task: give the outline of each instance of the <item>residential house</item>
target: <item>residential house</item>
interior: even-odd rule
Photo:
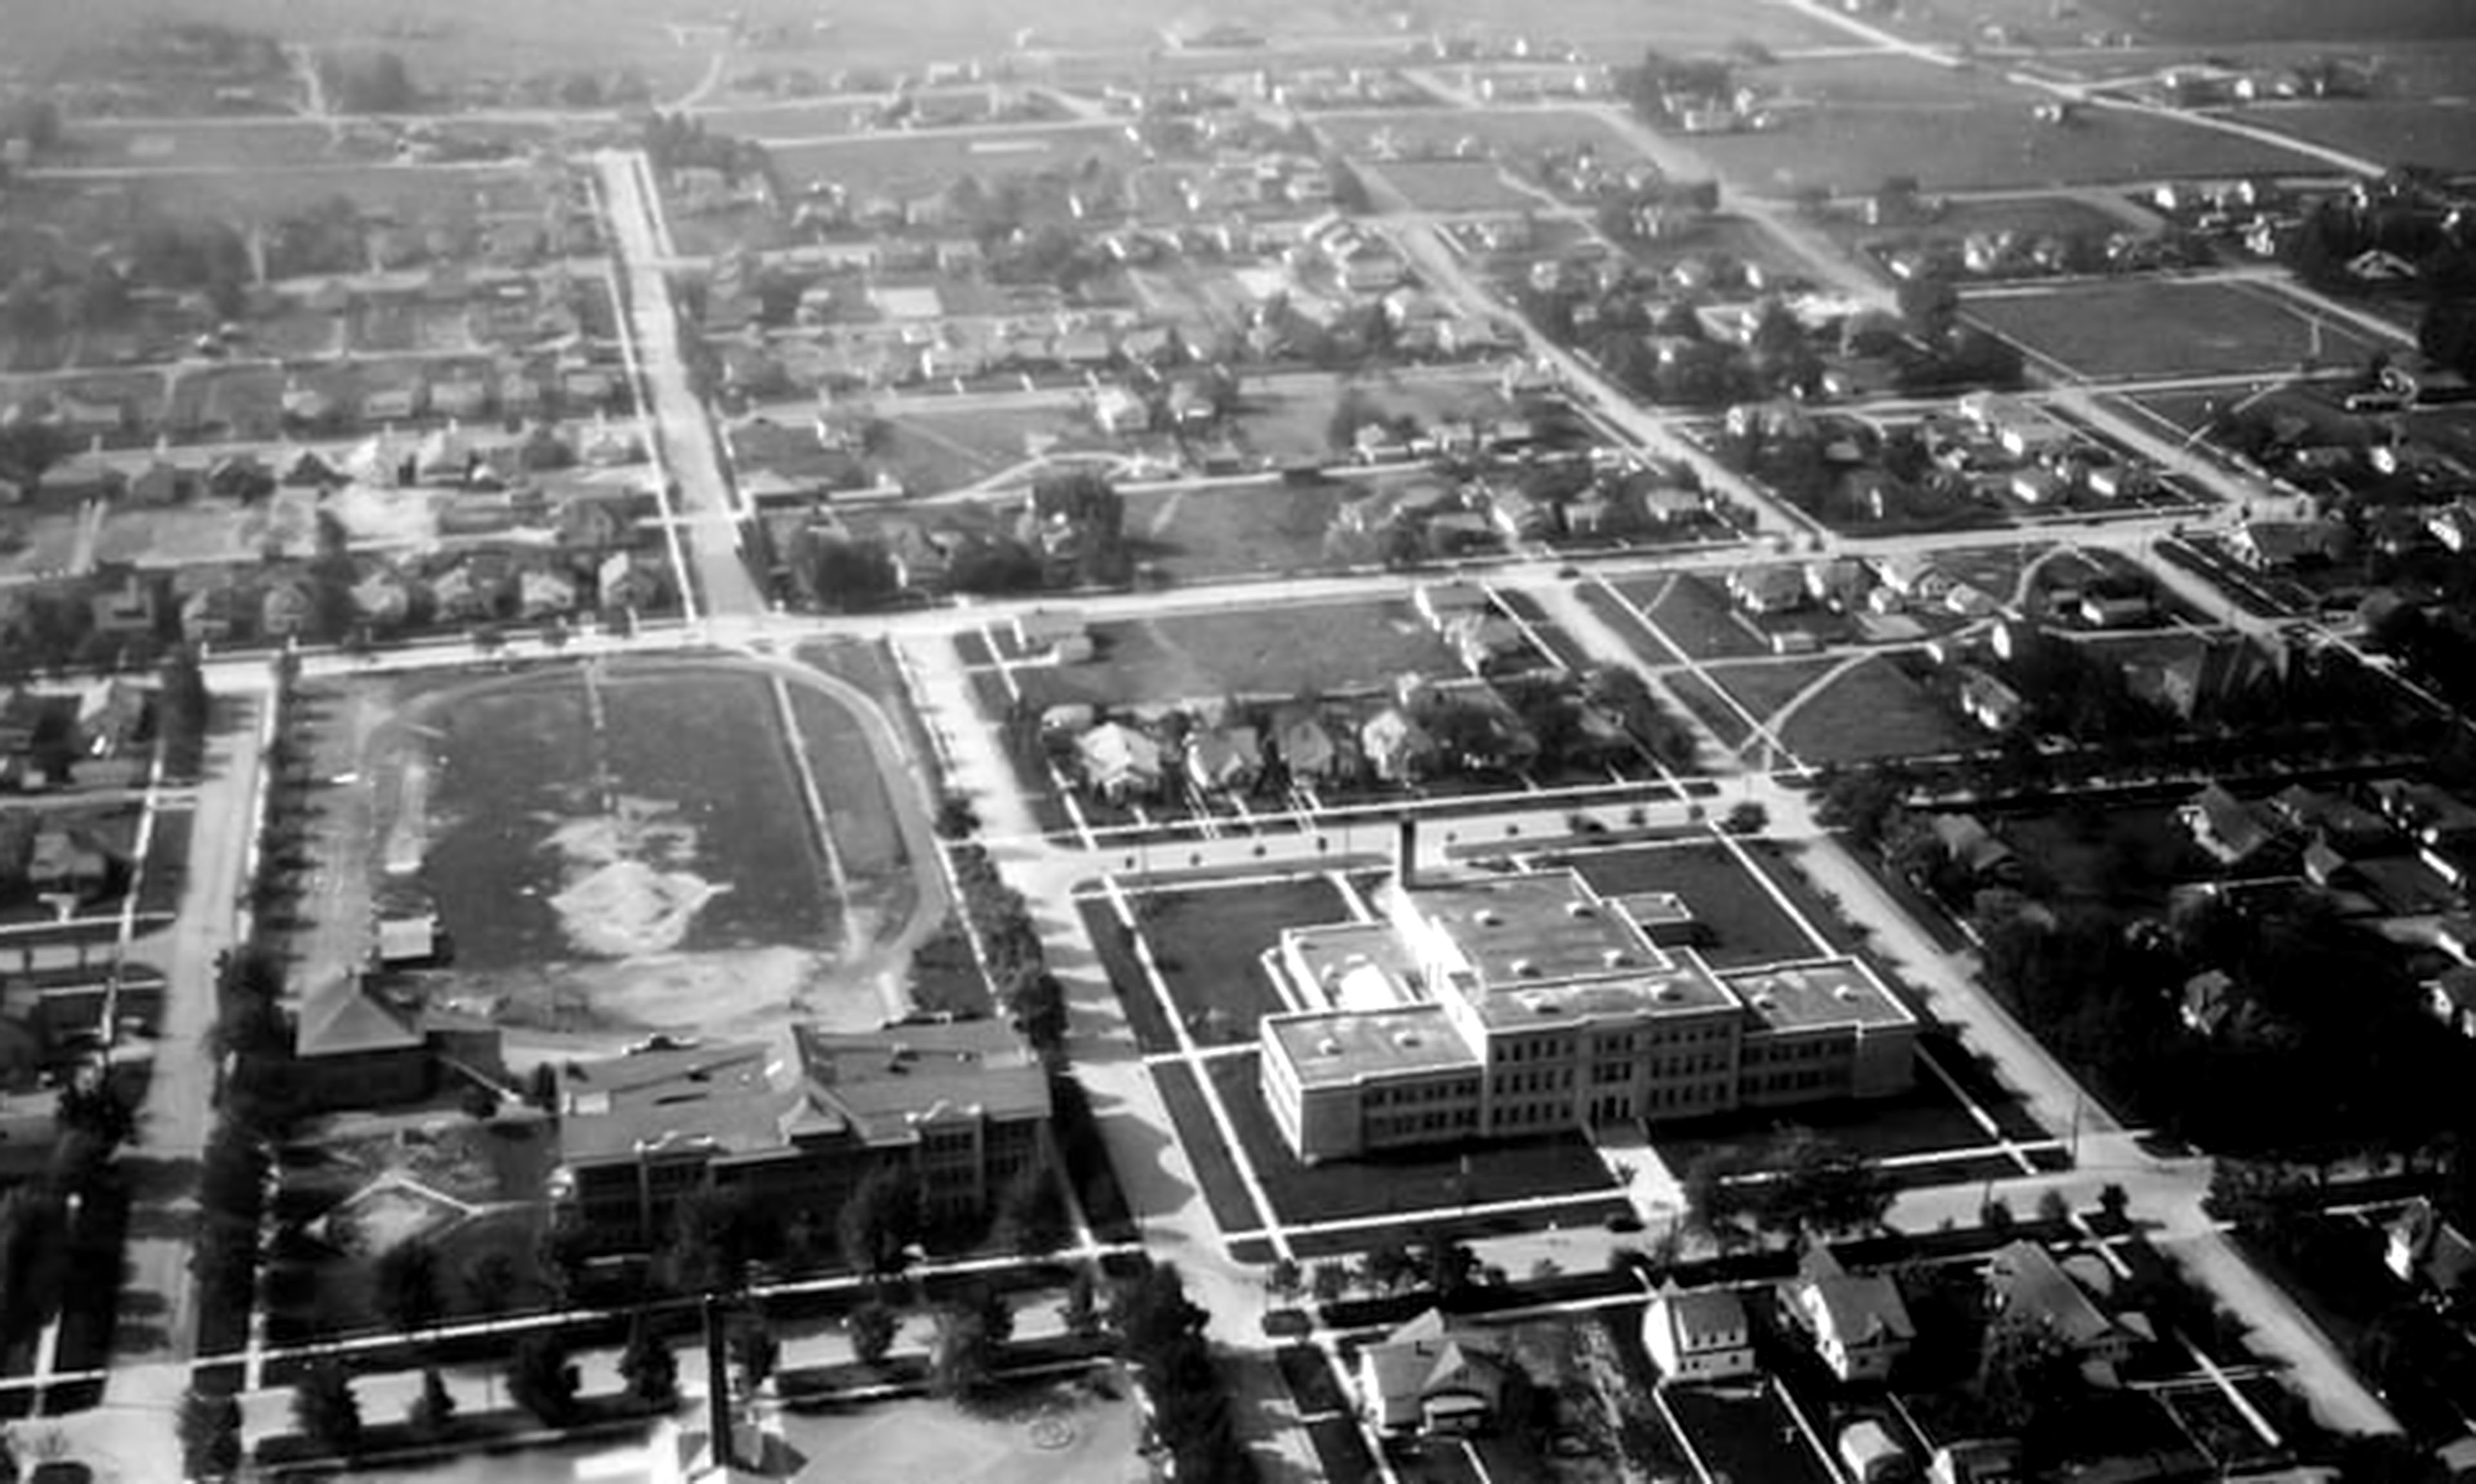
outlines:
[[[1747,1314],[1739,1294],[1725,1287],[1686,1292],[1670,1279],[1652,1296],[1643,1319],[1643,1344],[1667,1382],[1725,1380],[1754,1374],[1756,1367]]]
[[[1359,1384],[1362,1411],[1370,1424],[1383,1432],[1415,1431],[1447,1435],[1465,1435],[1488,1429],[1496,1420],[1507,1374],[1501,1340],[1490,1332],[1455,1324],[1432,1308],[1359,1352]]]
[[[2460,1034],[2476,1038],[2476,967],[2461,964],[2452,966],[2421,983],[2426,1008],[2439,1021]]]
[[[107,894],[126,866],[116,851],[89,831],[47,819],[35,829],[23,875],[29,889],[37,895],[73,897],[83,902]]]
[[[2347,556],[2349,536],[2343,522],[2327,520],[2256,520],[2243,523],[2227,540],[2227,550],[2238,558],[2261,572],[2281,572],[2315,566],[2326,566]]]
[[[1879,1381],[1885,1378],[1916,1339],[1916,1328],[1894,1279],[1884,1273],[1850,1274],[1826,1247],[1816,1243],[1801,1258],[1798,1276],[1783,1289],[1784,1305],[1791,1320],[1811,1337],[1818,1353],[1834,1376],[1843,1381]]]
[[[208,467],[205,477],[206,491],[214,498],[244,503],[255,502],[272,494],[277,484],[276,474],[251,454],[241,453],[217,458]]]
[[[2007,732],[2026,719],[2027,703],[2015,688],[1989,671],[1973,666],[1963,666],[1960,674],[1958,696],[1961,710],[1969,720],[1990,732]]]
[[[2245,1001],[2232,977],[2220,970],[2211,969],[2191,976],[2184,985],[2178,1004],[2178,1019],[2187,1029],[2199,1036],[2215,1037],[2244,1008]]]
[[[1235,725],[1218,729],[1197,730],[1187,741],[1184,761],[1190,783],[1200,792],[1242,792],[1251,786],[1262,772],[1262,748],[1256,729],[1249,726]]]
[[[158,583],[149,577],[135,570],[126,570],[108,585],[96,589],[87,600],[94,632],[120,638],[151,636],[156,628],[159,606]]]
[[[580,606],[577,582],[563,571],[528,565],[515,576],[516,615],[525,622],[537,622],[572,613]]]
[[[1794,564],[1783,563],[1759,566],[1739,567],[1730,571],[1725,583],[1728,594],[1750,612],[1762,615],[1793,612],[1806,606],[1810,595],[1801,570]]]
[[[1160,745],[1147,734],[1120,722],[1106,722],[1082,734],[1076,743],[1085,784],[1114,804],[1156,796],[1164,780]]]
[[[180,503],[192,493],[195,481],[191,471],[171,461],[160,452],[144,467],[126,481],[122,497],[136,505],[150,507],[165,507]]]
[[[2253,864],[2278,838],[2259,811],[2213,781],[2178,808],[2177,817],[2201,849],[2225,867],[2241,868]]]
[[[1363,724],[1359,731],[1359,749],[1377,778],[1385,782],[1403,783],[1417,780],[1435,761],[1437,750],[1433,737],[1406,711],[1397,705],[1381,709]]]
[[[2397,842],[2397,834],[2381,816],[2336,794],[2327,793],[2295,783],[2264,800],[2265,806],[2291,830],[2320,840],[2343,856],[2352,857],[2385,852]]]
[[[1303,706],[1286,708],[1275,717],[1272,745],[1293,784],[1310,784],[1329,779],[1341,763],[1341,752],[1332,734],[1312,709]]]
[[[2045,1325],[2065,1342],[2092,1380],[2111,1384],[2116,1368],[2130,1359],[2139,1347],[2154,1339],[2154,1332],[2143,1315],[2112,1316],[2103,1311],[2075,1278],[2041,1245],[2020,1239],[1995,1251],[1987,1269],[1988,1300],[1994,1315],[2016,1317]]]
[[[1851,1484],[1907,1484],[1916,1477],[1915,1462],[1904,1447],[1879,1421],[1863,1417],[1842,1428],[1836,1452]]]
[[[2124,665],[2123,676],[2130,694],[2185,721],[2207,718],[2229,703],[2276,680],[2283,670],[2284,655],[2240,634],[2213,636],[2167,657],[2139,659]]]
[[[2476,808],[2439,786],[2404,779],[2382,779],[2368,785],[2368,793],[2383,815],[2422,845],[2460,846],[2476,839]]]
[[[1948,860],[1967,873],[1971,881],[1993,881],[2018,876],[2020,862],[2015,851],[1974,815],[1966,813],[1936,813],[1927,823],[1940,842]]]
[[[2444,1217],[2429,1198],[2414,1199],[2386,1227],[2385,1263],[2395,1277],[2425,1295],[2443,1301],[2469,1291],[2471,1279],[2476,1279],[2476,1247]]]
[[[285,572],[270,577],[260,591],[257,617],[259,633],[270,639],[285,639],[309,633],[315,625],[318,608],[316,594],[309,580],[296,573]]]
[[[1929,1484],[2023,1484],[2028,1477],[2023,1462],[2021,1445],[2015,1439],[1980,1439],[1956,1442],[1935,1448],[1926,1474]]]

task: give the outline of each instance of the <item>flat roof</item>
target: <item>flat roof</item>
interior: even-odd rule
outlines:
[[[1409,983],[1418,966],[1415,958],[1391,923],[1376,922],[1325,925],[1284,930],[1282,947],[1325,996],[1340,999],[1347,990],[1353,1001],[1364,995],[1378,977],[1391,984],[1390,1000],[1410,1001]]]
[[[1412,907],[1447,934],[1491,991],[1583,977],[1601,977],[1667,969],[1669,959],[1615,905],[1597,896],[1575,872],[1570,871],[1419,886],[1406,893]]]
[[[1624,895],[1614,900],[1619,907],[1639,926],[1688,924],[1696,922],[1696,918],[1690,905],[1677,893],[1663,891],[1643,891]]]
[[[1594,1018],[1634,1018],[1696,1014],[1737,1007],[1738,1002],[1695,955],[1681,952],[1672,959],[1662,953],[1660,969],[1616,977],[1533,985],[1517,981],[1480,992],[1472,998],[1482,1022],[1493,1031],[1516,1032],[1530,1028],[1548,1029],[1558,1023]]]
[[[1872,1026],[1913,1023],[1916,1017],[1865,963],[1852,958],[1834,958],[1734,971],[1720,977],[1767,1029],[1798,1030],[1839,1026]]]
[[[1373,1011],[1314,1012],[1266,1017],[1261,1023],[1263,1032],[1276,1042],[1304,1087],[1346,1085],[1365,1078],[1480,1069],[1479,1059],[1455,1031],[1441,1005],[1421,1004]]]

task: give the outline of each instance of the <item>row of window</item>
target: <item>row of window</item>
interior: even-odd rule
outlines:
[[[1509,1128],[1541,1128],[1566,1121],[1570,1113],[1570,1106],[1560,1100],[1537,1102],[1499,1104],[1495,1110],[1495,1127],[1499,1130]]]
[[[1849,1047],[1845,1041],[1825,1040],[1808,1040],[1786,1042],[1771,1042],[1755,1040],[1746,1043],[1742,1057],[1746,1063],[1769,1062],[1808,1061],[1848,1054]]]
[[[1841,1084],[1845,1079],[1830,1069],[1810,1069],[1764,1075],[1759,1077],[1746,1077],[1742,1085],[1747,1093],[1773,1093],[1785,1091],[1808,1091]]]
[[[1493,1092],[1498,1097],[1516,1093],[1537,1092],[1564,1088],[1570,1089],[1573,1084],[1573,1068],[1566,1067],[1497,1075],[1492,1084]]]
[[[1478,1082],[1473,1078],[1450,1081],[1424,1082],[1390,1087],[1378,1086],[1368,1089],[1363,1100],[1366,1106],[1400,1105],[1474,1099],[1478,1092]]]
[[[1382,1143],[1413,1135],[1430,1135],[1452,1130],[1476,1130],[1479,1113],[1475,1107],[1431,1109],[1417,1113],[1369,1119],[1365,1125],[1369,1143]]]

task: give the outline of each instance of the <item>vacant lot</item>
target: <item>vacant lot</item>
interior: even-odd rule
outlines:
[[[865,1406],[785,1412],[784,1437],[800,1457],[831,1461],[832,1477],[859,1484],[1068,1484],[1118,1477],[1140,1447],[1141,1421],[1134,1401],[1120,1395],[1103,1396],[1079,1381],[1003,1391],[990,1404],[966,1410],[953,1403],[923,1398],[873,1401]],[[925,1336],[926,1320],[915,1319],[906,1345]]]
[[[2200,129],[2168,118],[2098,111],[2062,129],[2036,121],[2029,111],[2038,96],[1987,73],[1946,70],[1910,60],[1869,59],[1783,66],[1765,79],[1817,105],[1777,131],[1696,137],[1692,145],[1730,179],[1755,189],[1779,190],[1817,186],[1839,191],[1870,190],[1889,174],[1911,173],[1929,190],[2065,185],[2172,175],[2213,176],[2295,169],[2300,156],[2276,145]]]
[[[1769,652],[1765,638],[1731,603],[1715,579],[1694,574],[1677,573],[1640,579],[1617,585],[1620,593],[1648,618],[1674,652],[1696,660],[1751,657]],[[1664,648],[1646,655],[1655,662],[1671,656]]]
[[[1390,186],[1412,210],[1444,212],[1475,211],[1514,211],[1540,207],[1542,198],[1508,183],[1494,162],[1450,161],[1401,161],[1361,166],[1373,186]]]
[[[1421,11],[1422,24],[1449,34],[1468,25],[1489,28],[1504,34],[1553,35],[1589,48],[1604,61],[1628,63],[1638,62],[1647,43],[1673,56],[1721,52],[1747,40],[1778,49],[1845,40],[1836,29],[1809,19],[1785,7],[1743,5],[1714,6],[1703,0],[1572,0],[1549,11],[1512,0],[1445,0]]]
[[[1974,736],[1938,702],[1888,658],[1872,655],[1803,703],[1782,728],[1781,743],[1810,766],[1944,753],[1975,741]]]
[[[2468,140],[2476,136],[2476,111],[2464,98],[2444,100],[2375,99],[2291,103],[2251,108],[2241,113],[2242,120],[2383,163],[2464,161]]]
[[[2441,39],[2476,36],[2476,14],[2459,0],[2356,0],[2336,8],[2305,0],[2092,0],[2092,9],[2160,38],[2191,41],[2263,41],[2280,39],[2348,41]]]
[[[1639,158],[1640,152],[1602,117],[1581,110],[1546,109],[1476,112],[1459,109],[1439,111],[1414,110],[1328,114],[1318,118],[1318,128],[1345,153],[1360,152],[1378,132],[1388,133],[1405,156],[1454,150],[1465,141],[1474,141],[1477,150],[1516,161],[1547,151],[1589,148],[1610,162]]]
[[[1038,708],[1073,701],[1116,707],[1238,695],[1282,699],[1309,691],[1328,695],[1379,690],[1404,673],[1442,675],[1458,672],[1452,655],[1403,600],[1296,606],[1268,592],[1262,605],[1241,613],[1186,615],[1098,625],[1091,630],[1100,656],[1090,663],[1027,668],[1017,673],[1024,693]]]
[[[1134,163],[1137,158],[1121,131],[1094,128],[993,131],[987,134],[911,136],[896,134],[800,142],[768,136],[778,172],[785,183],[796,187],[816,180],[838,184],[856,193],[897,187],[936,188],[960,174],[973,173],[986,182],[1011,175],[1077,172],[1089,160],[1119,168]]]
[[[2269,291],[2240,284],[2151,280],[2094,284],[1998,296],[1968,295],[1968,314],[2077,376],[2103,379],[2214,373],[2286,373],[2314,352],[2314,323],[2321,324],[2321,359],[2330,363],[2365,359],[2379,347],[2341,323],[2308,316]]]
[[[1755,661],[1708,667],[1704,674],[1738,702],[1753,718],[1767,723],[1773,714],[1843,662],[1838,658],[1826,655],[1776,661]]]
[[[1127,494],[1127,529],[1136,541],[1139,559],[1151,563],[1174,581],[1190,582],[1245,574],[1306,572],[1339,566],[1326,543],[1335,514],[1345,501],[1363,492],[1341,482],[1297,486],[1271,481],[1259,485],[1136,491]]]
[[[1610,896],[1663,890],[1678,895],[1710,935],[1698,950],[1707,962],[1723,969],[1813,956],[1817,948],[1766,887],[1725,846],[1708,839],[1684,843],[1583,854],[1572,862],[1592,887]]]

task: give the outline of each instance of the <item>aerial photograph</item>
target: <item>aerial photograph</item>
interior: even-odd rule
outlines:
[[[2476,1479],[2476,0],[0,0],[0,1484],[2468,1484]]]

